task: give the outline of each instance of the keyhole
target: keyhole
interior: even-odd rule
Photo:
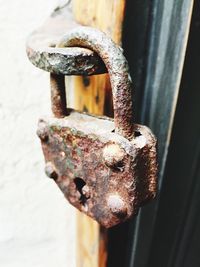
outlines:
[[[84,206],[85,205],[88,198],[89,198],[88,193],[89,192],[85,192],[83,189],[84,186],[84,188],[87,187],[85,181],[82,179],[78,177],[74,179],[74,182],[76,186],[76,188],[80,194],[81,195],[79,199],[80,203]]]

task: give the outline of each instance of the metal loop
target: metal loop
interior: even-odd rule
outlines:
[[[61,39],[57,46],[58,47],[72,47],[76,46],[88,48],[94,51],[101,57],[105,64],[109,73],[112,88],[113,100],[114,113],[114,117],[116,132],[128,139],[132,139],[133,135],[133,112],[132,89],[132,83],[129,76],[128,65],[127,61],[122,52],[122,49],[113,42],[106,34],[101,31],[91,27],[81,26],[83,27],[78,27],[70,31],[65,35]]]

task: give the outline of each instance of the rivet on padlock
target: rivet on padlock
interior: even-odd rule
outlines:
[[[154,198],[156,191],[157,172],[156,149],[156,140],[149,128],[133,123],[132,85],[128,71],[128,65],[120,47],[119,47],[104,33],[96,29],[88,27],[80,27],[73,30],[63,37],[57,46],[59,47],[78,46],[89,48],[99,54],[107,67],[110,77],[113,95],[114,121],[106,117],[99,117],[67,109],[66,104],[64,76],[51,74],[52,108],[55,117],[40,120],[39,124],[38,135],[41,141],[46,163],[46,171],[47,175],[53,178],[70,203],[80,210],[96,220],[105,227],[110,227],[126,220],[138,212],[139,207],[148,200]]]

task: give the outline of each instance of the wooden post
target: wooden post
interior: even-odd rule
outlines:
[[[121,44],[122,28],[124,16],[125,4],[126,0],[112,0],[108,1],[104,0],[98,1],[100,0],[73,0],[73,13],[75,18],[80,24],[95,27],[105,32],[112,37],[115,42],[120,45]],[[77,217],[77,267],[106,267],[107,257],[107,252],[106,243],[107,239],[106,230],[101,227],[93,220],[78,212]],[[73,107],[78,110],[82,110],[101,115],[104,114],[112,116],[112,99],[110,83],[108,74],[87,77],[73,77],[74,96]]]

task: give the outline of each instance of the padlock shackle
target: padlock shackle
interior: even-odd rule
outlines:
[[[65,35],[61,39],[57,46],[58,47],[74,47],[76,46],[88,48],[94,51],[101,57],[105,64],[107,68],[110,78],[112,90],[113,97],[114,119],[116,132],[120,134],[129,140],[133,138],[133,112],[132,89],[132,83],[129,74],[127,61],[123,54],[122,49],[114,43],[110,37],[101,31],[97,29],[90,27],[81,26],[74,29],[70,31]]]

